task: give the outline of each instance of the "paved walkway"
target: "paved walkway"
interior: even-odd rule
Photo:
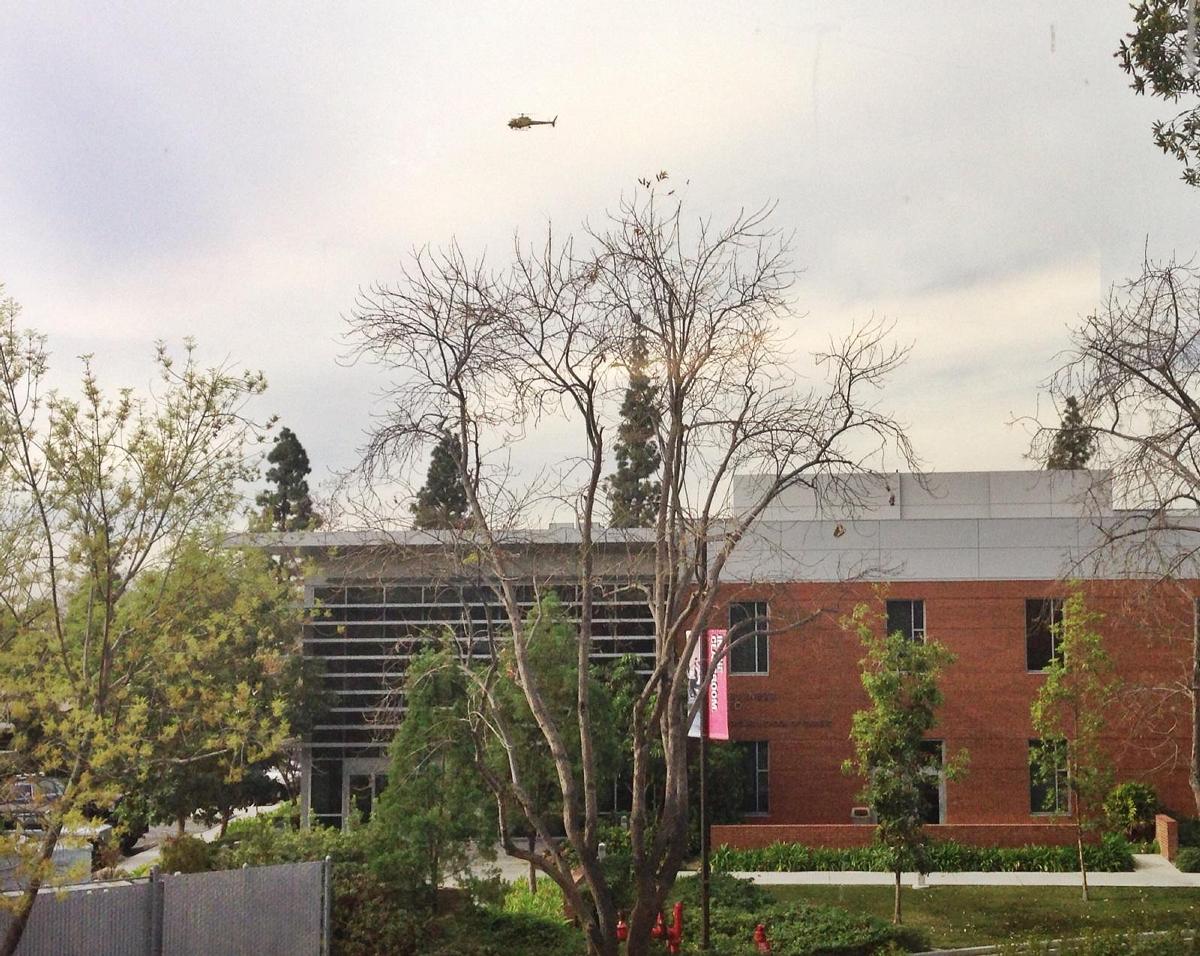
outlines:
[[[142,842],[144,849],[122,860],[117,864],[116,869],[128,873],[140,867],[158,864],[161,855],[160,848],[162,840],[174,836],[177,831],[174,825],[152,828]],[[208,843],[218,838],[220,832],[220,826],[207,828],[189,819],[186,824],[186,833],[190,836],[196,836]],[[232,819],[240,819],[267,813],[278,808],[279,803],[263,807],[252,807],[248,809],[235,811]]]
[[[1182,873],[1160,856],[1148,854],[1134,854],[1135,870],[1131,872],[1088,872],[1090,886],[1173,887],[1200,887],[1200,874]],[[1079,886],[1080,880],[1078,872],[1047,873],[1039,872],[953,872],[928,874],[924,881],[927,886],[954,885],[1019,886]],[[888,873],[853,871],[805,871],[801,872],[739,872],[732,875],[766,885],[892,885],[895,877]],[[905,884],[911,886],[917,882],[917,873],[905,873],[902,878]]]

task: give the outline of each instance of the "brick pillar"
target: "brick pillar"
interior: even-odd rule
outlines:
[[[1173,861],[1178,852],[1179,845],[1178,824],[1176,820],[1164,814],[1158,814],[1155,818],[1156,839],[1159,847],[1160,854],[1169,861]]]

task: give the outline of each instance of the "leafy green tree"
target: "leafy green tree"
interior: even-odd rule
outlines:
[[[608,479],[607,484],[612,526],[617,528],[650,527],[655,524],[661,490],[660,482],[653,479],[662,464],[657,439],[661,414],[658,406],[659,388],[650,377],[647,345],[644,332],[640,325],[635,326],[628,362],[628,383],[620,411],[621,417],[614,449],[618,468]]]
[[[1066,400],[1061,424],[1055,435],[1046,463],[1046,469],[1080,469],[1085,468],[1092,455],[1093,445],[1092,431],[1085,425],[1076,398],[1070,395]]]
[[[1047,668],[1045,679],[1031,706],[1031,723],[1042,744],[1031,755],[1032,772],[1046,784],[1047,793],[1064,784],[1069,792],[1070,810],[1075,825],[1083,898],[1087,902],[1089,895],[1083,848],[1085,834],[1101,827],[1105,820],[1104,802],[1113,782],[1112,762],[1103,745],[1107,708],[1113,703],[1120,684],[1097,627],[1102,615],[1089,609],[1082,594],[1075,590],[1064,603],[1062,622],[1055,625],[1056,655]]]
[[[411,661],[404,680],[405,716],[392,742],[389,782],[370,821],[371,860],[378,875],[414,898],[425,898],[430,912],[437,914],[439,889],[446,875],[462,873],[468,867],[472,845],[486,855],[492,848],[495,831],[495,805],[477,773],[476,739],[468,725],[468,676],[458,665],[446,644],[425,649]]]
[[[0,610],[7,639],[0,649],[0,693],[17,728],[12,744],[22,770],[62,776],[65,794],[51,810],[40,837],[7,847],[22,857],[24,891],[3,901],[13,916],[0,947],[0,956],[12,956],[20,942],[38,890],[51,872],[51,856],[65,826],[89,804],[111,805],[134,768],[162,761],[164,750],[152,731],[151,702],[141,678],[159,669],[163,681],[178,678],[177,649],[153,638],[124,608],[141,577],[159,570],[167,576],[193,532],[225,522],[240,500],[238,488],[256,475],[245,444],[262,432],[245,414],[244,404],[266,387],[260,374],[199,366],[190,345],[180,365],[160,345],[157,363],[160,383],[145,399],[130,389],[106,395],[86,358],[78,397],[46,388],[49,365],[45,337],[18,329],[16,303],[0,300],[0,515]],[[209,736],[199,742],[203,750],[236,749],[246,763],[275,750],[287,729],[277,725],[264,740],[239,730],[241,687],[213,698]]]
[[[314,513],[306,476],[312,472],[307,453],[294,433],[289,428],[283,427],[266,459],[273,466],[266,472],[266,478],[274,487],[259,494],[256,500],[263,512],[265,523],[273,530],[280,532],[302,530],[319,526],[319,516]]]
[[[460,470],[460,463],[463,459],[463,448],[458,436],[444,430],[441,437],[433,448],[425,484],[418,490],[415,503],[411,507],[414,517],[414,527],[424,530],[447,529],[459,527],[463,524],[468,508]]]
[[[936,724],[936,712],[944,700],[938,684],[942,671],[954,661],[954,656],[935,640],[912,640],[899,631],[879,637],[869,607],[858,605],[847,623],[857,632],[866,650],[860,678],[872,706],[853,715],[851,734],[855,756],[844,763],[843,771],[860,776],[866,783],[860,797],[874,811],[877,822],[876,838],[888,851],[895,880],[893,923],[901,923],[901,875],[906,868],[927,872],[927,853],[922,814],[923,792],[931,778],[942,772],[950,780],[964,772],[967,752],[961,751],[943,765],[923,747],[926,736]]]
[[[480,699],[478,711],[504,723],[513,746],[507,747],[494,735],[486,735],[486,750],[489,763],[487,780],[501,781],[511,760],[516,767],[528,805],[537,814],[551,819],[558,813],[561,800],[557,769],[544,748],[539,727],[520,682],[510,640],[499,645],[498,664],[486,702]],[[577,766],[579,758],[578,720],[575,707],[576,691],[579,679],[577,624],[571,620],[558,595],[550,591],[529,613],[526,620],[529,638],[529,664],[548,712],[563,726],[572,763]],[[620,732],[610,689],[599,666],[592,664],[587,675],[594,718],[607,730],[595,736],[596,763],[603,781],[609,785],[618,771]],[[520,819],[521,812],[510,792],[504,808],[504,820]],[[536,889],[536,868],[531,866],[529,877],[531,889]],[[527,835],[530,852],[535,850],[535,836],[532,830]],[[502,837],[510,840],[514,835],[501,821]]]
[[[1153,139],[1160,150],[1181,162],[1185,168],[1182,177],[1189,185],[1200,186],[1200,75],[1194,67],[1193,57],[1200,55],[1195,23],[1189,21],[1189,0],[1142,0],[1132,5],[1135,29],[1121,40],[1116,56],[1123,71],[1132,78],[1132,86],[1138,95],[1150,94],[1174,105],[1185,99],[1189,104],[1173,118],[1153,123]]]
[[[225,828],[234,810],[270,798],[279,792],[267,771],[284,757],[281,753],[263,753],[259,741],[280,740],[275,729],[281,726],[293,734],[302,724],[308,693],[300,651],[301,605],[292,580],[280,577],[270,560],[262,551],[223,549],[216,541],[190,540],[169,571],[159,569],[144,575],[130,591],[122,611],[128,632],[153,653],[160,666],[136,676],[137,689],[149,704],[148,733],[157,741],[158,760],[142,773],[135,791],[150,822],[176,821],[182,834],[184,821],[193,816]],[[231,733],[225,722],[236,713],[238,733]],[[216,734],[224,737],[220,748],[209,744]],[[261,755],[255,761],[246,761],[247,750]]]

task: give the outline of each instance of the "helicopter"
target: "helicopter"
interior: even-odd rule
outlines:
[[[557,119],[557,115],[551,121],[544,121],[534,120],[523,113],[516,117],[510,120],[507,125],[511,128],[517,130],[521,130],[538,125],[545,125],[556,126]]]

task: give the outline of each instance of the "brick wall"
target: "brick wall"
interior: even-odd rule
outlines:
[[[873,840],[875,827],[866,825],[714,825],[711,829],[713,846],[727,845],[739,849],[761,848],[776,842],[792,842],[814,847],[845,848],[865,846]],[[926,831],[933,840],[957,842],[970,845],[1015,847],[1029,845],[1067,845],[1075,842],[1075,829],[1069,825],[1053,824],[950,824],[926,826]]]
[[[862,783],[840,769],[851,753],[849,734],[852,714],[867,704],[859,679],[862,648],[856,636],[838,626],[838,619],[862,600],[882,611],[884,594],[867,584],[801,582],[785,584],[736,584],[723,588],[723,601],[768,600],[771,627],[785,630],[771,635],[769,674],[730,676],[730,730],[734,740],[768,740],[770,812],[752,822],[764,824],[848,824]],[[1026,670],[1025,599],[1065,596],[1066,586],[1053,581],[894,582],[885,597],[924,600],[927,632],[957,656],[941,682],[945,700],[933,738],[943,739],[947,756],[964,749],[969,753],[968,770],[961,780],[946,784],[946,823],[1036,827],[1060,820],[1031,812],[1028,769],[1029,707],[1044,677]],[[1176,591],[1145,601],[1140,582],[1089,582],[1088,604],[1105,615],[1100,628],[1126,686],[1168,686],[1185,677],[1191,648],[1192,609],[1190,599]],[[1185,809],[1192,803],[1184,757],[1190,751],[1189,720],[1181,699],[1153,701],[1143,696],[1143,713],[1110,723],[1107,745],[1115,760],[1118,780],[1137,779],[1151,783],[1168,809]],[[821,610],[817,621],[799,628],[789,625]],[[725,626],[722,608],[712,626]]]

